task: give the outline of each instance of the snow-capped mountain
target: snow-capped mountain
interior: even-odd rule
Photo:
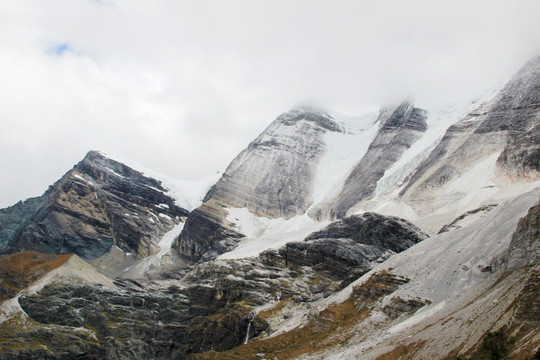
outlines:
[[[0,211],[0,253],[0,288],[0,338],[5,349],[0,359],[26,358],[235,359],[269,358],[288,359],[406,359],[485,358],[492,349],[519,359],[531,358],[540,354],[539,295],[540,99],[540,58],[534,58],[515,74],[506,85],[479,98],[442,109],[420,109],[411,99],[362,116],[347,119],[312,108],[295,108],[277,117],[253,142],[234,159],[223,174],[196,183],[168,178],[120,157],[93,151],[41,196]]]
[[[182,194],[182,187],[189,184],[151,173],[157,178],[148,176],[100,152],[90,151],[84,159],[45,192],[41,197],[29,199],[8,208],[0,210],[0,243],[2,253],[11,253],[23,250],[36,250],[47,253],[73,253],[89,261],[102,256],[114,247],[135,258],[143,258],[160,251],[159,242],[162,236],[184,220],[189,213],[188,209],[195,201]],[[186,188],[202,198],[201,189],[195,192],[194,186]],[[204,192],[210,185],[200,184]]]

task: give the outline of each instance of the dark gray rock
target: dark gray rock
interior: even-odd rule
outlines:
[[[230,224],[225,220],[226,215],[225,211],[219,207],[210,206],[206,203],[191,212],[190,215],[186,221],[180,237],[173,245],[173,249],[174,253],[181,257],[190,260],[211,260],[215,258],[220,254],[231,250],[235,248],[244,235],[232,230]]]
[[[83,355],[87,358],[128,359],[185,359],[190,354],[214,349],[221,351],[243,344],[249,325],[251,337],[255,337],[268,326],[264,321],[249,314],[249,308],[234,303],[233,297],[216,297],[216,290],[210,287],[195,285],[184,290],[156,291],[132,284],[116,282],[124,288],[116,291],[94,286],[75,286],[51,285],[44,288],[40,293],[29,296],[23,296],[18,300],[26,314],[36,323],[31,327],[43,335],[34,341],[42,345],[44,336],[59,338],[43,353],[51,358],[73,357],[77,354]],[[59,329],[71,329],[77,342],[74,346],[65,339],[58,335]],[[17,341],[28,334],[28,329],[17,329]],[[34,356],[39,356],[39,351],[31,352]],[[80,333],[90,335],[84,339]]]
[[[532,181],[540,177],[540,123],[538,123],[527,131],[521,133],[513,134],[509,140],[507,145],[499,157],[497,162],[507,175],[514,181],[518,181],[523,180],[528,181]]]
[[[133,253],[139,257],[148,256],[157,250],[155,242],[166,232],[188,215],[188,211],[177,206],[158,180],[147,177],[123,164],[107,158],[98,152],[90,151],[84,159],[46,191],[41,197],[30,199],[0,211],[0,253],[11,253],[24,250],[34,250],[47,253],[74,253],[85,259],[92,259],[102,256],[115,244],[124,251]]]
[[[390,255],[403,251],[428,237],[428,235],[406,220],[395,217],[390,217],[372,213],[364,213],[339,220],[320,231],[312,233],[302,242],[291,242],[277,250],[266,250],[259,256],[264,264],[275,266],[293,268],[308,266],[318,273],[322,273],[333,279],[342,281],[345,285],[372,269],[372,262],[381,262],[387,259]]]
[[[367,212],[363,214],[351,216],[332,223],[324,229],[313,233],[308,236],[304,241],[311,241],[317,239],[331,238],[335,239],[346,238],[354,240],[356,243],[374,246],[397,253],[402,251],[427,238],[428,234],[406,220],[393,216],[386,216],[375,213]]]

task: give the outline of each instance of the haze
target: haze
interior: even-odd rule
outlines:
[[[540,53],[540,2],[535,0],[471,1],[300,1],[205,1],[54,0],[50,1],[3,0],[0,4],[0,191],[0,208],[41,193],[93,149],[121,154],[159,172],[182,179],[198,179],[223,170],[233,158],[279,114],[302,102],[309,101],[333,113],[359,115],[413,94],[419,105],[429,109],[453,102],[474,97],[490,87],[505,81],[529,58]]]

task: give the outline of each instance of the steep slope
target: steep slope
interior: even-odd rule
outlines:
[[[210,190],[205,197],[203,205],[192,212],[188,218],[179,239],[175,245],[178,254],[191,259],[212,258],[235,247],[244,235],[233,229],[233,224],[226,219],[228,212],[224,208],[246,208],[254,214],[271,218],[283,217],[287,219],[305,212],[313,202],[313,185],[318,163],[326,148],[322,136],[328,132],[342,132],[343,128],[327,114],[311,110],[301,108],[292,110],[279,116],[270,126],[233,160],[219,181]]]
[[[90,151],[84,159],[52,186],[40,197],[21,202],[9,208],[0,210],[0,253],[12,253],[23,250],[32,250],[55,254],[74,253],[85,259],[92,259],[102,256],[114,245],[138,257],[144,257],[158,251],[157,242],[163,234],[172,228],[188,215],[188,211],[178,206],[159,180],[147,177],[137,171],[98,152]]]
[[[427,128],[427,111],[414,107],[412,100],[407,100],[395,108],[383,108],[380,112],[378,120],[380,128],[360,162],[356,164],[347,178],[340,193],[333,199],[327,203],[320,204],[311,213],[318,218],[334,217],[343,218],[351,208],[374,193],[378,180],[382,178],[386,170],[391,167],[414,142],[418,140],[420,136]]]
[[[363,248],[354,260],[349,252],[333,251],[327,246],[311,248],[303,258],[290,256],[287,265],[269,253],[258,258],[210,261],[198,264],[181,279],[132,280],[118,279],[113,283],[76,256],[62,255],[59,259],[67,258],[61,265],[54,255],[40,254],[36,260],[47,259],[51,269],[41,273],[37,280],[0,306],[0,339],[6,350],[0,354],[0,359],[48,357],[125,358],[143,359],[152,358],[166,359],[171,358],[186,359],[190,354],[213,350],[222,351],[236,347],[264,333],[270,334],[288,318],[274,315],[273,307],[280,307],[279,313],[293,314],[297,310],[302,310],[340,290],[354,280],[351,271],[358,275],[369,270],[372,262],[381,261],[396,251],[400,251],[425,238],[424,234],[402,220],[369,214],[333,225],[312,237],[324,236],[324,239],[309,239],[304,243],[311,244],[329,241],[343,244],[345,248],[353,243],[356,248]],[[358,232],[368,227],[370,231],[364,235]],[[30,256],[10,255],[12,259]],[[385,236],[390,233],[394,236],[390,239]],[[54,337],[56,342],[47,341]]]
[[[497,336],[502,346],[517,359],[532,358],[540,345],[540,334],[538,324],[539,265],[533,252],[539,250],[538,217],[540,190],[536,190],[499,205],[480,220],[463,228],[431,237],[388,259],[335,295],[322,300],[308,311],[297,312],[293,318],[279,324],[271,335],[224,353],[210,353],[197,357],[201,359],[220,359],[251,358],[262,352],[265,358],[295,359],[437,359],[463,357],[476,359],[490,337]],[[276,308],[276,317],[280,317],[280,309]]]
[[[400,191],[401,200],[409,205],[421,216],[444,211],[443,207],[449,204],[456,205],[464,212],[483,205],[483,197],[493,197],[495,188],[503,187],[509,183],[521,181],[535,181],[539,179],[538,173],[540,146],[537,140],[540,109],[540,58],[534,58],[522,67],[489,104],[482,106],[449,128],[446,134],[438,145],[412,175],[408,182]]]

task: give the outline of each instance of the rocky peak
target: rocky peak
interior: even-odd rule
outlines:
[[[339,124],[329,115],[323,111],[313,107],[301,106],[300,107],[296,107],[287,112],[284,113],[277,117],[276,122],[289,126],[293,125],[302,120],[311,122],[319,126],[324,129],[331,131],[340,132],[344,131],[343,127]]]
[[[0,211],[0,253],[11,253],[24,250],[37,250],[42,252],[59,254],[74,253],[85,259],[94,259],[103,255],[115,244],[124,251],[133,254],[137,257],[144,257],[158,251],[157,242],[164,233],[171,229],[188,215],[188,211],[179,207],[158,180],[150,178],[135,170],[96,151],[90,151],[81,162],[76,165],[46,191],[42,196]]]
[[[540,110],[540,57],[536,57],[527,62],[511,79],[498,94],[493,103],[485,119],[475,132],[480,133],[508,130],[511,136],[515,136],[529,129],[539,121],[537,115]]]
[[[318,219],[329,218],[344,218],[349,210],[372,195],[376,188],[378,180],[382,178],[386,170],[399,160],[405,150],[411,147],[427,129],[427,111],[415,107],[411,99],[407,99],[395,108],[387,107],[382,109],[377,120],[380,124],[379,131],[369,146],[367,151],[361,160],[354,167],[346,180],[340,193],[331,200],[320,205],[309,214]]]
[[[342,132],[343,128],[328,115],[324,113],[304,108],[296,108],[279,116],[244,150],[232,161],[221,178],[206,195],[202,206],[192,212],[188,218],[175,248],[179,255],[198,260],[212,258],[235,247],[242,235],[234,231],[226,219],[227,213],[226,208],[246,208],[252,213],[270,218],[282,217],[288,219],[294,216],[303,214],[313,203],[313,190],[318,163],[327,149],[323,135],[328,132]]]
[[[132,182],[142,186],[152,187],[159,191],[166,192],[166,189],[164,188],[159,180],[146,176],[142,173],[122,163],[108,157],[103,153],[99,151],[91,150],[86,155],[82,161],[75,165],[74,169],[86,174],[95,179],[104,181],[105,180],[112,176],[116,177],[118,181],[128,182]]]
[[[420,131],[425,131],[427,128],[426,120],[427,116],[427,111],[423,109],[415,107],[413,99],[409,98],[404,101],[392,111],[388,111],[389,115],[387,119],[379,119],[381,122],[381,130],[386,131],[393,129],[406,127]]]

